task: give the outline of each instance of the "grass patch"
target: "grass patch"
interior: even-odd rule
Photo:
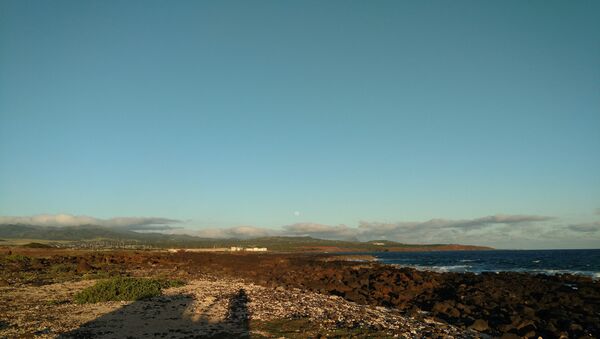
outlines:
[[[40,274],[40,278],[42,278],[45,280],[55,282],[61,282],[73,280],[76,280],[77,277],[76,266],[75,264],[65,263],[57,263],[47,267],[44,274]]]
[[[56,306],[65,304],[69,303],[69,300],[63,299],[54,299],[52,300],[48,300],[44,303],[49,306]]]
[[[20,246],[27,248],[40,248],[44,249],[53,248],[55,247],[47,244],[46,244],[35,242],[31,242]]]
[[[88,272],[82,275],[82,280],[86,280],[108,279],[119,274],[118,272],[102,270],[98,270],[100,271],[92,272]]]
[[[71,264],[57,263],[59,264],[54,264],[49,267],[48,271],[52,274],[62,274],[70,272],[75,271],[76,268],[75,265]]]
[[[31,258],[27,256],[19,254],[11,254],[4,257],[4,260],[8,262],[23,264],[26,264],[30,262]]]
[[[158,279],[158,280],[161,284],[162,288],[166,288],[179,287],[183,286],[186,284],[183,280],[175,279]]]
[[[20,282],[25,283],[33,283],[38,281],[38,275],[34,272],[18,272],[16,275],[17,278]]]
[[[87,303],[92,303],[110,301],[131,301],[144,299],[159,296],[163,288],[181,286],[182,281],[163,280],[144,278],[117,277],[100,281],[94,285],[83,290],[74,296],[75,302],[80,304]]]

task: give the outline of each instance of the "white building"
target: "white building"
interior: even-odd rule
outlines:
[[[266,252],[267,250],[267,248],[261,248],[255,247],[253,248],[248,248],[244,249],[247,251],[258,252]]]

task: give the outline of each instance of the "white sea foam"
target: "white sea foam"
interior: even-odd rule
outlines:
[[[472,266],[468,265],[456,265],[436,266],[432,266],[412,265],[403,265],[401,266],[414,268],[418,270],[438,272],[442,273],[447,272],[468,272],[469,270]]]
[[[451,265],[439,266],[433,265],[429,266],[423,265],[411,265],[393,264],[393,266],[400,267],[408,267],[423,271],[430,271],[442,273],[449,272],[471,272],[477,274],[484,272],[493,272],[497,274],[504,272],[510,272],[536,274],[553,275],[567,274],[588,276],[594,279],[600,279],[600,272],[591,271],[575,270],[544,269],[538,269],[516,268],[505,270],[497,270],[491,271],[484,269],[477,269],[470,265]]]

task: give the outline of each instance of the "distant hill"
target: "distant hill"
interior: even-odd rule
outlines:
[[[376,240],[363,242],[357,241],[329,240],[320,239],[309,237],[265,237],[245,240],[237,240],[235,243],[230,240],[223,240],[222,243],[225,247],[229,245],[235,246],[258,247],[266,247],[270,249],[284,251],[288,250],[315,252],[352,252],[393,251],[425,251],[448,250],[486,250],[493,249],[488,247],[464,245],[450,244],[407,244],[384,240]]]
[[[93,225],[69,226],[58,227],[16,224],[10,224],[6,225],[0,225],[0,238],[9,239],[35,239],[46,240],[75,241],[105,239],[140,241],[146,242],[183,241],[189,240],[194,241],[205,241],[209,239],[185,235],[176,235],[148,232],[150,233],[137,232],[129,230],[116,228]]]
[[[270,250],[285,251],[327,252],[388,251],[423,251],[446,250],[483,250],[492,248],[466,245],[442,244],[406,244],[385,240],[376,240],[366,242],[318,239],[310,237],[265,237],[250,239],[214,239],[204,238],[188,235],[177,235],[158,233],[141,233],[128,230],[92,225],[61,227],[54,227],[18,224],[10,224],[8,225],[0,225],[0,239],[32,239],[56,241],[78,241],[90,242],[102,240],[112,240],[134,242],[154,247],[165,248],[204,248],[241,246],[242,247],[265,247]]]
[[[8,225],[0,225],[0,238],[21,239],[65,240],[82,240],[100,238],[110,238],[114,239],[127,238],[133,238],[136,236],[130,231],[119,231],[109,228],[90,225],[66,227],[51,227],[17,224],[10,224]]]

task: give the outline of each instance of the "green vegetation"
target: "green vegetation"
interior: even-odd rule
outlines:
[[[406,244],[385,240],[376,240],[365,242],[349,240],[330,240],[307,237],[295,237],[291,236],[269,237],[250,239],[211,239],[181,234],[143,233],[91,225],[72,227],[49,227],[18,224],[20,225],[3,225],[0,229],[0,237],[11,239],[10,244],[27,244],[22,239],[41,244],[52,242],[47,246],[81,248],[128,248],[141,249],[164,248],[202,248],[243,247],[265,247],[270,250],[281,251],[328,251],[327,247],[342,249],[346,251],[365,251],[363,252],[406,250],[433,250],[446,244]]]
[[[175,279],[156,279],[161,283],[161,287],[164,288],[171,288],[184,286],[186,284],[183,280]]]
[[[52,300],[48,300],[44,303],[49,306],[56,306],[69,303],[69,300],[65,299],[54,299]]]
[[[18,254],[12,254],[4,256],[4,261],[11,263],[23,264],[27,264],[30,262],[32,258],[29,257],[24,255]]]
[[[83,273],[82,279],[85,280],[89,280],[106,279],[110,278],[119,274],[119,273],[115,271],[99,270],[98,271],[92,272],[88,272],[84,274]]]
[[[159,296],[163,288],[182,286],[184,282],[176,280],[164,280],[144,278],[116,277],[107,280],[103,280],[98,282],[94,285],[83,290],[75,295],[74,299],[76,303],[92,303],[110,301],[131,301],[149,298]]]
[[[48,270],[50,274],[57,275],[58,275],[70,272],[75,272],[76,268],[74,264],[59,263],[51,265]]]
[[[54,248],[54,246],[37,242],[33,242],[29,243],[22,245],[22,247],[31,248]]]
[[[40,281],[53,282],[62,282],[78,280],[80,279],[80,273],[77,272],[77,263],[64,262],[62,263],[47,263],[47,266],[37,270],[38,277]]]
[[[309,250],[314,248],[333,247],[343,248],[361,251],[384,251],[390,248],[400,248],[433,247],[440,245],[415,245],[405,244],[389,241],[372,241],[366,242],[354,241],[332,240],[320,239],[309,237],[265,237],[261,238],[242,240],[216,240],[215,242],[224,244],[224,247],[234,246],[253,247],[266,247],[271,250],[284,251],[296,251]],[[374,243],[379,243],[384,245],[374,245]]]

